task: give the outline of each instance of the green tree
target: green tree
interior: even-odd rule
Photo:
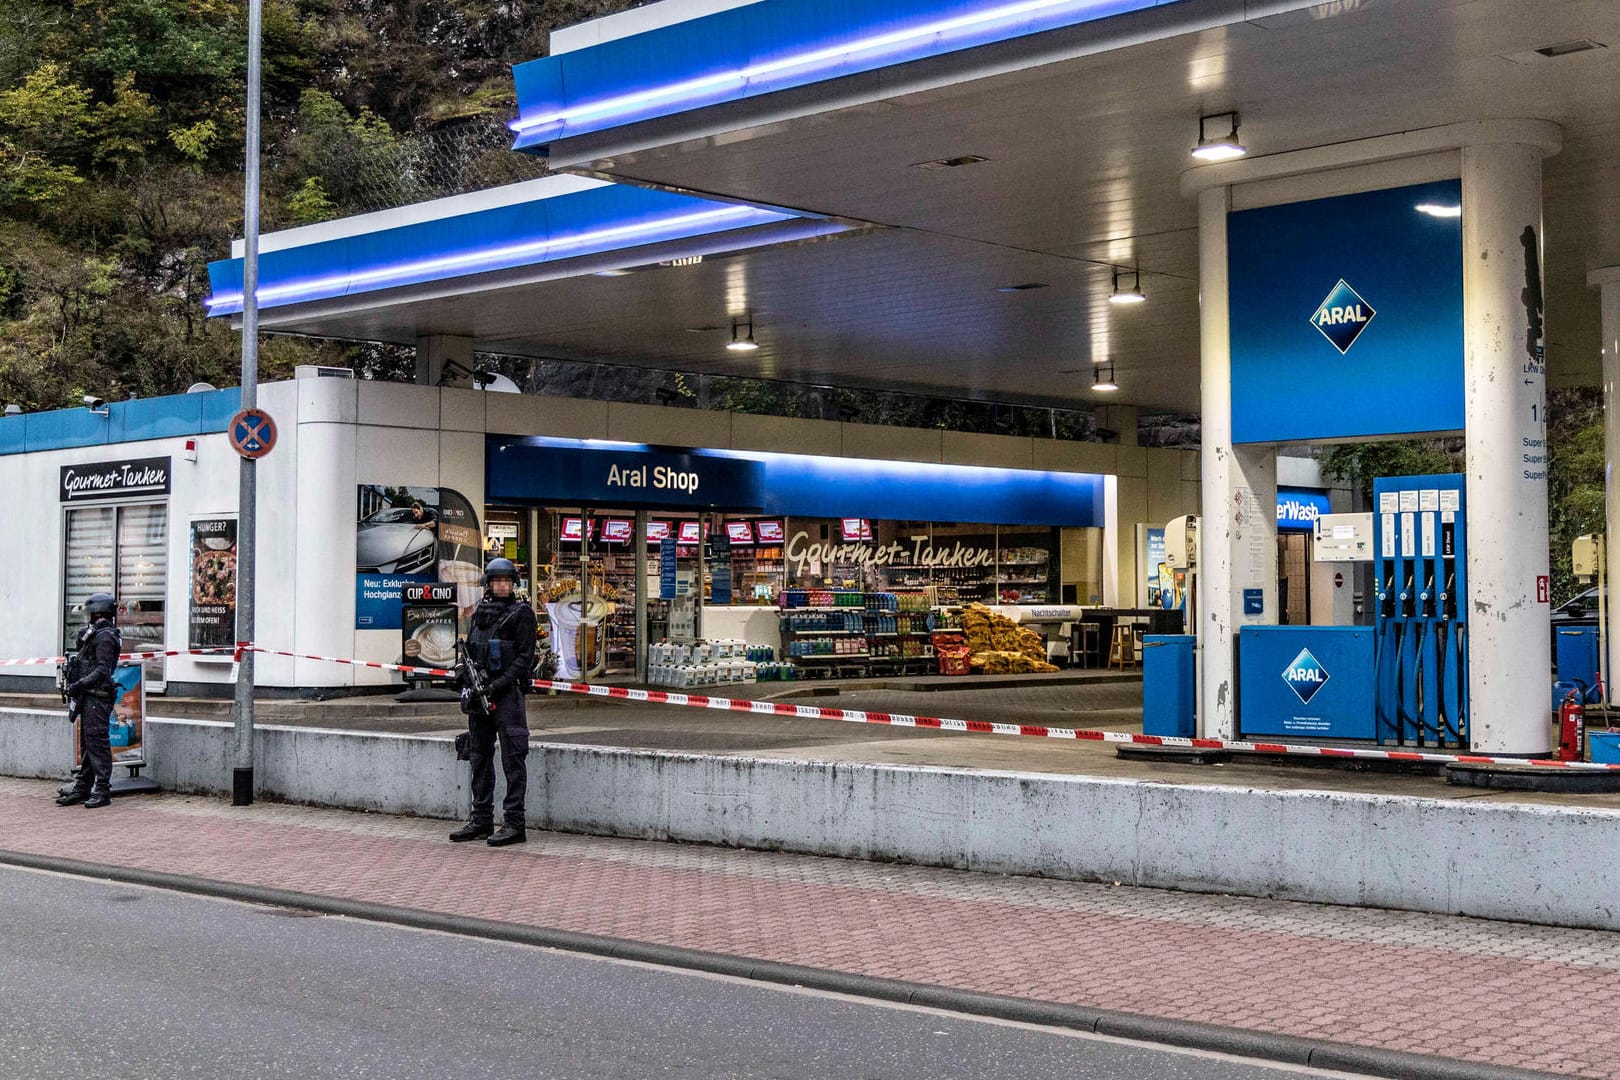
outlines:
[[[91,92],[71,82],[63,68],[54,63],[46,63],[33,70],[18,87],[0,91],[0,209],[42,205],[62,197],[69,188],[85,181],[76,164],[91,120]]]
[[[1367,506],[1371,504],[1373,480],[1382,477],[1412,476],[1460,472],[1464,466],[1461,439],[1443,440],[1393,440],[1333,446],[1317,453],[1324,476],[1349,482]]]
[[[1550,554],[1553,604],[1563,603],[1587,586],[1575,582],[1571,573],[1571,544],[1577,536],[1604,531],[1605,520],[1605,474],[1604,419],[1601,392],[1595,388],[1553,390],[1548,394],[1548,466]]]
[[[287,199],[289,224],[295,226],[311,224],[331,219],[336,216],[336,206],[327,195],[319,177],[313,176],[307,178]]]

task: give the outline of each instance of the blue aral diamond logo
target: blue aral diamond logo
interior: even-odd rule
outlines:
[[[1341,278],[1311,318],[1312,323],[1342,355],[1346,353],[1376,315],[1376,311]]]
[[[1322,689],[1331,676],[1308,649],[1302,649],[1282,673],[1283,680],[1299,698],[1303,704],[1308,704],[1318,691]]]

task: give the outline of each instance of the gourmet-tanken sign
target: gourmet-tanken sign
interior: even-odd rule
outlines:
[[[992,566],[995,561],[995,549],[987,547],[963,544],[959,541],[941,541],[937,544],[930,538],[910,538],[881,545],[812,540],[808,531],[798,531],[790,538],[785,549],[785,557],[799,575],[815,572],[814,567],[823,564],[867,566],[905,566],[939,568],[975,568]]]
[[[108,499],[166,495],[170,493],[171,458],[161,457],[61,466],[60,471],[59,501],[65,503]]]

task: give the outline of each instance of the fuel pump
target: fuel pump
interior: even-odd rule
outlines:
[[[1374,576],[1377,583],[1375,670],[1377,733],[1378,741],[1441,747],[1467,745],[1466,538],[1463,477],[1458,474],[1375,479],[1377,551]]]

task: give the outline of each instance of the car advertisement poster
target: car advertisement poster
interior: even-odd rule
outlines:
[[[447,488],[371,484],[358,487],[356,559],[356,629],[400,630],[405,586],[436,582],[455,584],[459,630],[464,632],[482,592],[482,536],[476,511],[466,496]]]
[[[191,598],[189,616],[189,648],[232,648],[236,641],[237,519],[231,516],[194,519],[191,524]]]
[[[118,664],[114,672],[115,694],[109,725],[109,739],[114,765],[146,765],[144,742],[144,722],[146,714],[146,689],[143,665],[137,661]],[[82,743],[80,739],[79,724],[75,724],[75,769],[82,763]]]

